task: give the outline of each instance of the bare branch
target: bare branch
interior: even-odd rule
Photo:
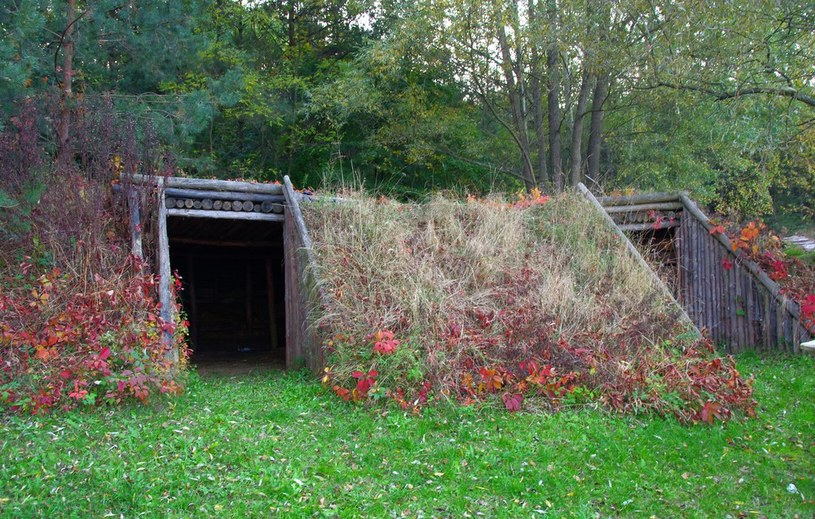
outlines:
[[[693,91],[713,96],[718,101],[737,98],[743,96],[763,94],[785,97],[801,102],[811,107],[815,108],[815,97],[805,94],[794,88],[790,87],[775,88],[771,87],[759,87],[739,88],[732,91],[716,90],[709,87],[703,86],[663,82],[661,81],[654,85],[646,87],[634,87],[640,89],[650,89],[662,87],[678,90],[684,90]]]

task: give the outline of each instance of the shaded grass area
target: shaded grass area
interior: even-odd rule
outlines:
[[[737,358],[741,371],[756,374],[757,419],[735,419],[725,424],[684,426],[672,419],[608,415],[592,409],[568,410],[552,415],[507,412],[489,407],[432,406],[417,418],[392,408],[387,412],[343,403],[303,373],[275,373],[239,378],[194,376],[186,396],[145,407],[102,409],[40,417],[3,416],[0,431],[0,515],[52,517],[122,515],[126,517],[249,516],[273,515],[346,517],[407,515],[411,517],[468,516],[563,516],[592,517],[596,515],[731,516],[810,517],[815,511],[815,358],[774,357],[764,360],[749,354]],[[790,483],[801,493],[788,492]]]

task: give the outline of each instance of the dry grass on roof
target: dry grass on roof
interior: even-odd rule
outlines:
[[[346,399],[389,396],[404,405],[422,404],[430,394],[471,401],[492,393],[511,394],[542,396],[545,406],[556,405],[580,387],[587,401],[602,401],[613,407],[659,408],[645,399],[632,402],[627,385],[641,385],[633,379],[664,378],[651,376],[696,348],[679,320],[680,310],[664,298],[649,274],[630,258],[621,240],[610,231],[586,201],[568,193],[546,203],[520,208],[496,201],[456,201],[438,197],[425,204],[408,204],[345,193],[346,202],[308,205],[304,208],[318,260],[320,279],[332,302],[319,323],[326,336],[327,357],[331,368],[326,379]],[[508,403],[511,410],[522,397]]]

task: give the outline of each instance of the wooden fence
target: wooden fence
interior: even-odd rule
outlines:
[[[698,328],[705,330],[711,339],[731,352],[737,352],[747,349],[801,351],[801,343],[813,339],[814,332],[802,322],[800,305],[784,295],[781,287],[766,274],[756,263],[733,250],[732,242],[725,236],[711,231],[713,225],[695,203],[682,193],[654,193],[624,197],[600,197],[599,202],[620,228],[632,233],[649,233],[662,232],[662,240],[671,240],[675,270],[672,285],[674,294]]]
[[[679,297],[696,323],[706,328],[713,341],[726,345],[729,351],[736,352],[746,349],[778,350],[799,352],[801,343],[812,339],[813,335],[802,322],[800,306],[782,293],[781,287],[774,281],[754,262],[736,253],[727,237],[718,233],[711,234],[712,225],[696,204],[683,194],[680,198],[684,207],[677,236]]]

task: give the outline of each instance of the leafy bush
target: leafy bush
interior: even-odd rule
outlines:
[[[22,275],[6,280],[0,294],[0,405],[14,411],[40,412],[53,407],[69,408],[81,403],[118,402],[131,397],[145,402],[153,393],[178,393],[181,388],[176,373],[184,367],[183,355],[186,322],[166,323],[160,318],[160,306],[151,295],[155,292],[156,278],[142,272],[142,265],[132,257],[107,277],[95,275],[93,285],[83,292],[77,292],[77,279],[56,269],[38,276],[29,262],[19,265]],[[183,353],[179,365],[172,357],[174,347]],[[163,336],[165,332],[172,334],[175,342],[166,345]]]
[[[131,256],[124,199],[111,189],[122,171],[156,172],[154,151],[136,140],[133,126],[117,119],[110,106],[79,106],[74,129],[75,161],[59,168],[49,160],[39,145],[38,114],[28,102],[16,120],[0,136],[0,151],[17,148],[15,160],[0,158],[0,176],[6,197],[14,201],[6,211],[0,209],[0,403],[0,409],[38,413],[50,409],[134,399],[145,401],[154,393],[176,393],[181,390],[185,364],[186,323],[180,319],[170,324],[161,319],[155,277],[149,273],[149,264]],[[149,202],[145,204],[147,216],[151,215]],[[170,346],[162,336],[172,337]],[[178,364],[171,356],[180,355]]]
[[[654,412],[673,415],[684,421],[709,421],[728,418],[735,409],[753,413],[752,384],[740,376],[731,359],[720,358],[707,341],[694,338],[679,318],[680,309],[664,298],[647,273],[628,257],[623,244],[581,198],[568,194],[553,200],[529,196],[517,204],[498,200],[457,202],[439,198],[420,206],[349,195],[347,203],[305,208],[320,267],[319,275],[331,302],[317,325],[326,332],[327,363],[324,383],[345,400],[363,402],[387,398],[417,412],[434,397],[464,402],[497,399],[509,410],[593,403],[620,412]]]

